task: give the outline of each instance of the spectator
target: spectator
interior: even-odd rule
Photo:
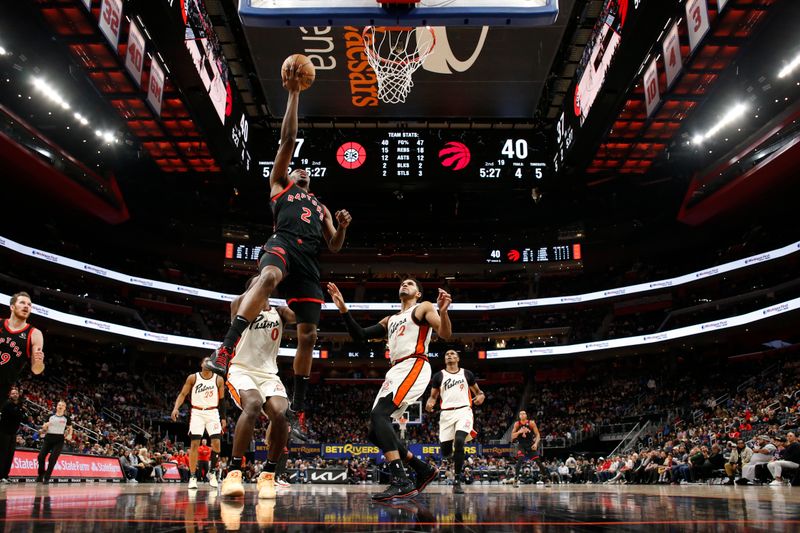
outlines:
[[[787,442],[780,453],[780,460],[775,460],[767,465],[769,471],[775,479],[769,485],[783,485],[783,480],[782,474],[784,469],[791,469],[795,470],[800,468],[800,443],[797,439],[795,433],[789,432],[786,437]]]

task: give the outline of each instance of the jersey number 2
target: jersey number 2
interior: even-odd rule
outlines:
[[[312,215],[312,211],[308,208],[306,207],[302,207],[303,213],[300,217],[301,220],[309,224],[310,224],[310,219]]]

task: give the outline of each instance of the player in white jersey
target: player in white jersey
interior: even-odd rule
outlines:
[[[260,499],[272,499],[276,497],[274,480],[277,464],[287,445],[290,426],[286,414],[289,404],[285,388],[278,376],[277,357],[281,342],[284,324],[296,323],[296,314],[287,307],[271,307],[267,302],[258,316],[247,326],[238,342],[228,370],[227,387],[237,406],[242,410],[235,429],[230,470],[222,485],[221,496],[239,497],[244,495],[241,470],[244,465],[244,455],[252,442],[255,425],[263,410],[270,422],[267,437],[269,451],[264,470],[259,476],[257,485]],[[232,313],[236,313],[240,298],[232,303]]]
[[[445,369],[436,373],[431,380],[431,393],[426,404],[426,410],[432,413],[438,398],[440,402],[440,421],[439,438],[443,458],[453,456],[454,462],[454,479],[453,492],[462,495],[461,477],[465,456],[464,445],[478,434],[474,430],[472,405],[480,405],[485,401],[485,396],[478,386],[472,372],[459,367],[459,353],[452,349],[445,353]]]
[[[171,417],[173,421],[177,420],[179,410],[187,396],[191,395],[191,410],[189,428],[191,443],[189,458],[191,476],[189,482],[189,489],[198,489],[196,474],[198,458],[198,447],[203,434],[207,432],[211,441],[212,452],[209,479],[211,486],[217,487],[217,479],[216,466],[220,450],[220,438],[225,425],[224,380],[213,373],[207,366],[211,358],[205,357],[201,364],[201,372],[192,374],[188,376],[175,402]],[[222,411],[223,417],[219,417]]]
[[[388,345],[392,367],[389,371],[373,405],[369,435],[370,440],[381,449],[390,467],[392,482],[386,490],[371,496],[375,501],[386,501],[395,498],[411,498],[424,489],[438,474],[438,469],[430,466],[410,453],[397,436],[392,426],[391,418],[399,419],[409,405],[417,401],[427,388],[431,374],[427,353],[432,331],[436,330],[439,337],[445,339],[451,336],[452,329],[447,310],[452,300],[448,293],[439,288],[437,303],[439,312],[431,302],[418,302],[422,296],[422,286],[414,279],[409,278],[402,281],[399,291],[401,306],[400,312],[366,328],[361,328],[350,315],[340,291],[333,282],[328,284],[328,291],[344,318],[348,331],[354,340],[359,341],[388,338]],[[416,473],[416,484],[407,477],[403,463],[407,463]]]

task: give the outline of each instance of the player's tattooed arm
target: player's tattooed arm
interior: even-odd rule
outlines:
[[[33,374],[38,375],[42,373],[45,367],[44,363],[43,340],[43,336],[40,330],[34,328],[31,334],[32,357],[31,362],[31,370]]]
[[[286,325],[296,324],[297,320],[295,312],[288,307],[278,307],[277,311],[283,322],[285,326]]]

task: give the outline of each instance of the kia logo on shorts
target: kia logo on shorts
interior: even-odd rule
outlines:
[[[462,170],[468,165],[471,159],[470,149],[464,144],[460,142],[453,141],[447,143],[443,149],[439,151],[439,156],[442,166],[449,168],[454,171]]]

